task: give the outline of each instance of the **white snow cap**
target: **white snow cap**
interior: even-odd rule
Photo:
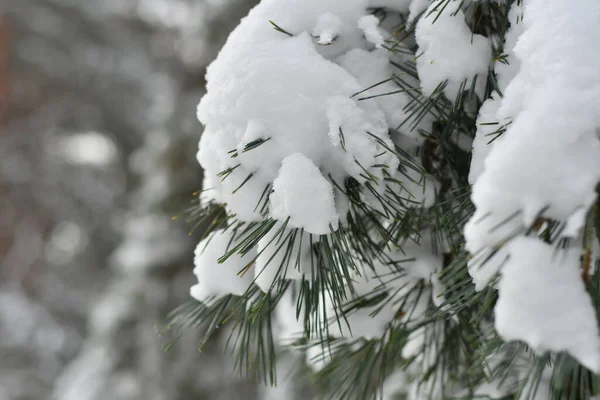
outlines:
[[[195,266],[194,272],[199,282],[190,289],[191,296],[200,301],[205,301],[212,297],[221,297],[229,294],[240,295],[244,294],[254,279],[253,267],[243,275],[239,274],[244,268],[250,264],[256,255],[256,251],[251,251],[242,257],[235,253],[221,264],[217,263],[218,259],[224,255],[236,245],[231,232],[225,231],[217,231],[206,239],[200,242],[196,248],[194,262]]]
[[[497,331],[506,340],[522,340],[538,351],[567,351],[583,365],[596,373],[600,372],[600,337],[594,308],[580,276],[579,263],[580,249],[558,250],[553,246],[531,237],[520,237],[508,244],[509,261],[503,269],[499,285],[499,297],[495,310]]]
[[[476,81],[475,90],[479,97],[483,97],[489,65],[492,57],[490,42],[484,36],[472,33],[465,21],[464,13],[458,7],[461,1],[451,0],[448,5],[440,6],[440,2],[445,0],[438,0],[430,5],[427,11],[417,24],[415,34],[420,53],[417,59],[417,70],[421,82],[423,93],[428,96],[432,94],[441,82],[448,80],[444,90],[445,95],[450,101],[454,101],[459,93],[461,86],[465,82],[464,90],[470,88],[474,78]]]
[[[384,38],[381,32],[378,27],[380,22],[376,16],[372,15],[366,15],[359,18],[358,23],[358,27],[364,32],[366,40],[373,44],[378,48],[382,47],[384,43]]]
[[[316,24],[312,31],[312,35],[318,37],[319,39],[317,43],[321,45],[327,45],[332,44],[344,27],[344,23],[339,17],[329,12],[319,16]]]
[[[429,6],[433,0],[412,0],[410,3],[409,10],[408,23],[412,25],[417,18],[418,17],[427,10]]]
[[[484,134],[490,133],[487,127],[478,129],[470,181],[474,182],[472,198],[477,210],[465,227],[466,248],[473,256],[469,263],[469,270],[479,291],[488,284],[492,276],[499,274],[499,299],[495,309],[497,331],[505,340],[522,340],[538,351],[567,351],[582,364],[596,373],[600,372],[600,340],[595,312],[580,275],[581,229],[585,223],[585,215],[596,199],[595,187],[600,180],[600,140],[598,136],[600,100],[600,32],[597,28],[600,3],[594,0],[570,1],[526,0],[523,9],[515,6],[511,11],[511,21],[524,12],[523,20],[512,26],[505,41],[511,67],[496,65],[500,87],[505,97],[494,96],[485,103],[480,112],[480,120],[489,119],[504,123],[507,130],[486,148],[483,144]],[[524,232],[534,224],[542,211],[544,217],[566,223],[566,228],[561,235],[571,237],[572,248],[559,249],[534,237],[525,237]]]
[[[266,0],[255,7],[230,36],[219,56],[210,66],[207,73],[207,91],[198,108],[198,117],[206,127],[201,139],[198,158],[205,171],[205,182],[212,190],[205,192],[205,199],[224,203],[241,221],[257,221],[262,219],[257,205],[268,185],[277,185],[271,199],[271,216],[280,219],[291,217],[294,226],[318,234],[329,233],[329,223],[336,227],[339,213],[344,211],[343,203],[333,197],[344,195],[330,188],[332,179],[342,186],[345,178],[353,177],[361,183],[365,181],[363,168],[383,182],[382,164],[394,175],[399,160],[381,146],[371,134],[392,146],[385,116],[374,100],[353,100],[352,95],[364,88],[356,78],[339,65],[329,60],[354,48],[364,48],[367,44],[358,25],[359,19],[367,13],[367,0],[332,1]],[[337,40],[329,46],[320,46],[316,43],[336,36]],[[246,146],[261,140],[266,141],[254,149],[246,151]],[[293,36],[274,30],[271,21]],[[311,176],[301,178],[300,168]],[[216,176],[223,171],[230,171],[221,178]],[[313,189],[318,189],[317,193],[306,194]],[[232,149],[238,155],[232,158]],[[319,36],[315,40],[309,33]]]
[[[472,146],[472,155],[469,173],[469,182],[473,185],[483,172],[485,159],[492,149],[494,142],[502,133],[510,122],[509,119],[500,120],[497,116],[498,109],[500,108],[502,99],[499,94],[493,93],[491,98],[486,99],[480,108],[476,123],[477,131]]]
[[[396,129],[411,115],[404,109],[411,103],[412,97],[391,80],[394,75],[387,50],[381,50],[367,51],[363,49],[354,49],[339,57],[336,61],[359,81],[361,85],[366,88],[379,83],[376,87],[357,96],[358,99],[370,96],[378,96],[373,99],[383,112],[389,127]],[[428,113],[413,130],[402,128],[402,134],[416,139],[423,140],[418,131],[419,129],[430,130],[434,118]],[[410,79],[406,75],[403,79]],[[413,84],[418,85],[416,79]]]
[[[273,191],[270,197],[271,207],[271,216],[280,220],[284,220],[289,217],[289,226],[294,227],[303,227],[307,232],[315,234],[327,234],[332,229],[337,229],[339,219],[335,208],[333,187],[331,183],[325,179],[317,167],[306,157],[300,153],[294,153],[284,159],[279,173],[273,184]]]
[[[524,32],[524,25],[521,20],[523,16],[524,8],[529,0],[524,0],[520,2],[514,2],[510,9],[508,17],[511,24],[505,36],[504,49],[505,59],[501,61],[496,61],[494,67],[498,87],[501,93],[494,92],[491,98],[486,99],[479,111],[479,115],[476,123],[477,131],[473,144],[471,165],[469,175],[469,182],[473,185],[483,171],[485,159],[493,147],[495,140],[510,123],[510,118],[497,116],[498,111],[502,104],[502,96],[508,85],[517,74],[521,65],[519,58],[514,53],[514,48],[519,36]]]
[[[600,72],[597,67],[600,60],[600,33],[596,16],[600,13],[600,2],[588,0],[575,3],[565,0],[550,3],[539,0],[530,0],[525,9],[522,32],[514,51],[520,62],[520,70],[508,85],[496,113],[497,118],[510,118],[512,122],[494,144],[485,157],[484,166],[473,187],[472,199],[477,209],[465,228],[468,250],[473,253],[493,245],[533,223],[540,212],[544,209],[544,216],[565,222],[570,218],[580,218],[582,208],[588,210],[596,198],[595,186],[600,180],[600,141],[597,134],[600,123]]]

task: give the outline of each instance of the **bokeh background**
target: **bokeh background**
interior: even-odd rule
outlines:
[[[189,206],[193,192],[201,188],[202,173],[194,157],[202,128],[196,119],[196,106],[204,91],[204,70],[220,49],[227,35],[257,1],[250,0],[0,0],[0,400],[173,400],[286,398],[290,396],[247,383],[232,371],[232,360],[222,356],[222,338],[216,337],[203,353],[196,352],[197,336],[186,334],[169,352],[163,351],[164,342],[158,332],[170,310],[187,301],[193,281],[192,260],[196,236],[188,236],[189,224],[171,219]]]

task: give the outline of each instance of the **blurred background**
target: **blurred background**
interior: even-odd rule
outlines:
[[[195,107],[203,94],[205,66],[214,58],[229,32],[257,1],[251,0],[0,0],[0,400],[165,400],[290,398],[245,382],[232,371],[232,361],[222,356],[221,337],[202,353],[197,352],[197,337],[185,335],[168,353],[163,351],[164,342],[157,331],[170,311],[188,300],[190,286],[194,283],[192,260],[196,237],[187,235],[191,226],[171,218],[188,207],[193,192],[201,188],[201,171],[194,157],[202,128],[196,119]]]

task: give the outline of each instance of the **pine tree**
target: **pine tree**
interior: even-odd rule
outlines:
[[[599,305],[597,184],[600,180],[600,144],[598,132],[600,30],[596,27],[600,4],[593,0],[327,0],[264,0],[241,22],[207,72],[207,93],[200,102],[197,115],[205,126],[197,158],[205,170],[204,187],[187,216],[205,235],[196,250],[195,271],[199,283],[190,290],[194,300],[172,313],[172,329],[201,328],[205,341],[224,324],[232,326],[230,345],[240,372],[277,385],[276,366],[281,353],[304,361],[295,369],[325,398],[472,399],[587,399],[600,394],[600,339],[597,320]]]

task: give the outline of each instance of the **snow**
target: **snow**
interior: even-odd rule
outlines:
[[[333,42],[338,36],[340,32],[343,28],[343,22],[340,18],[335,15],[331,13],[326,13],[319,16],[317,20],[317,23],[313,29],[312,34],[314,36],[319,37],[318,44],[323,45],[328,45],[333,43]]]
[[[595,311],[580,275],[579,266],[580,253],[579,248],[560,250],[535,238],[527,237],[519,237],[508,245],[511,260],[503,267],[499,287],[499,297],[495,310],[497,331],[507,341],[522,340],[538,351],[567,351],[583,365],[596,373],[600,372],[600,339]]]
[[[503,245],[498,248],[486,248],[477,253],[472,255],[472,258],[468,262],[468,270],[477,291],[480,291],[486,288],[494,279],[498,275],[508,256],[506,249]]]
[[[448,398],[462,398],[466,394],[458,392],[454,395],[452,387],[444,382],[437,374],[443,374],[442,368],[438,360],[440,351],[443,347],[444,343],[444,321],[440,320],[427,324],[411,332],[407,343],[404,347],[402,351],[403,358],[415,357],[414,374],[425,378],[420,379],[413,379],[411,383],[408,387],[408,394],[407,398],[413,400],[423,400]]]
[[[409,8],[408,23],[412,25],[419,16],[426,11],[433,0],[411,0]]]
[[[411,382],[410,378],[404,371],[396,370],[385,379],[378,395],[382,400],[392,400],[397,399],[400,393],[404,394]]]
[[[381,304],[371,307],[363,307],[353,310],[345,315],[345,319],[340,320],[340,324],[336,321],[334,308],[331,306],[327,315],[330,320],[329,325],[329,334],[333,336],[342,337],[361,337],[367,339],[373,339],[380,338],[384,333],[389,325],[394,321],[397,311],[393,306],[393,302],[391,302],[380,310],[377,309]],[[382,279],[371,272],[361,277],[357,277],[353,285],[356,295],[356,299],[362,297],[369,299],[383,292],[381,289]]]
[[[600,105],[600,72],[596,68],[600,52],[600,31],[591,28],[597,25],[595,17],[600,11],[600,3],[586,1],[575,7],[566,0],[553,3],[552,7],[538,0],[530,0],[525,9],[522,32],[513,51],[520,61],[521,68],[507,87],[495,116],[512,120],[505,133],[497,139],[484,160],[484,167],[473,187],[472,199],[477,209],[465,228],[468,251],[475,253],[527,228],[535,219],[540,211],[544,210],[544,216],[565,222],[572,218],[581,218],[577,210],[588,209],[596,199],[595,186],[600,180],[600,143],[597,133],[600,117],[596,111]],[[547,37],[555,38],[548,42]]]
[[[300,153],[294,153],[283,160],[282,166],[277,177],[273,183],[273,191],[270,197],[271,209],[271,216],[280,220],[285,220],[289,218],[290,227],[304,228],[307,232],[315,234],[326,234],[338,227],[338,216],[336,212],[332,184],[326,180],[312,161]]]
[[[524,30],[524,25],[521,20],[527,0],[520,2],[514,2],[509,12],[508,18],[511,24],[505,36],[504,49],[505,58],[504,61],[495,61],[494,70],[498,87],[501,93],[494,92],[481,106],[476,124],[477,130],[475,138],[473,142],[472,157],[469,175],[469,182],[473,185],[483,171],[484,163],[485,159],[493,147],[492,139],[499,134],[499,130],[504,129],[510,122],[510,118],[499,118],[497,114],[502,102],[501,98],[508,85],[517,74],[521,65],[520,60],[514,55],[514,48],[518,39]]]
[[[278,187],[289,191],[294,183],[283,181],[298,175],[283,166],[287,157],[294,155],[289,161],[303,157],[302,167],[324,176],[319,181],[319,199],[331,197],[324,181],[330,177],[341,183],[349,175],[364,183],[362,165],[373,175],[383,178],[381,169],[372,165],[388,164],[392,172],[398,161],[390,154],[374,158],[385,150],[365,130],[390,144],[385,117],[374,101],[351,99],[351,95],[363,89],[360,83],[342,67],[329,60],[349,49],[365,47],[366,43],[357,25],[359,19],[366,11],[366,3],[361,1],[335,2],[330,1],[290,2],[265,1],[251,11],[229,38],[216,61],[207,69],[207,95],[201,100],[198,110],[199,119],[206,125],[199,147],[198,158],[204,169],[206,186],[213,188],[204,194],[204,199],[225,203],[239,220],[254,221],[263,219],[256,205],[267,187],[277,179]],[[277,218],[292,215],[293,224],[314,233],[328,233],[330,223],[337,227],[335,213],[329,201],[320,204],[316,200],[310,208],[314,217],[305,222],[295,213],[300,209],[286,209],[279,203],[270,205]],[[317,33],[337,32],[341,20],[343,25],[338,38],[332,46],[318,46],[308,33],[317,28]],[[335,136],[339,137],[340,126],[344,129],[345,147],[331,141],[329,137],[334,122],[342,124],[335,128]],[[268,140],[251,151],[240,152],[240,144],[247,144],[256,139]],[[296,36],[291,37],[275,30],[266,21],[271,21]],[[226,178],[218,178],[218,174],[229,169],[234,169]],[[231,149],[238,149],[237,157],[231,158]],[[314,218],[328,216],[319,225]],[[344,123],[335,115],[350,118]],[[271,198],[276,201],[282,197],[276,195]],[[301,187],[295,191],[301,194]]]
[[[249,222],[265,219],[257,205],[267,190],[272,189],[267,216],[280,220],[290,219],[290,226],[305,229],[308,233],[325,234],[347,221],[348,201],[338,188],[350,176],[365,185],[368,175],[376,181],[371,183],[380,194],[385,192],[384,170],[394,178],[397,173],[398,159],[375,140],[380,138],[389,148],[393,147],[388,131],[406,120],[405,108],[411,98],[389,79],[393,77],[388,55],[381,51],[366,51],[369,40],[379,46],[384,42],[377,17],[367,14],[368,2],[356,0],[341,3],[334,1],[284,2],[272,0],[262,2],[252,10],[231,35],[219,56],[207,70],[207,93],[198,106],[198,117],[206,128],[200,141],[198,159],[205,171],[205,190],[202,201],[225,203],[238,220]],[[418,173],[407,172],[409,179],[405,186],[419,207],[420,200],[426,208],[435,201],[435,182],[424,186]],[[430,130],[431,118],[424,118],[415,130],[404,129],[398,133],[420,140],[417,129]],[[384,96],[368,91],[367,95],[378,95],[372,100],[353,95],[385,79],[377,88],[388,93]],[[363,191],[363,200],[377,207],[381,207],[373,194]],[[289,34],[278,31],[264,21],[271,21]],[[249,151],[245,147],[258,141],[263,142]],[[310,173],[311,179],[302,178],[303,173]]]
[[[431,236],[431,232],[426,231],[421,232],[422,237],[415,241],[411,240],[407,240],[399,245],[399,248],[391,253],[390,259],[397,263],[402,262],[399,265],[402,269],[409,277],[417,279],[430,279],[433,274],[441,268],[442,264],[442,256],[436,253],[433,242],[428,236]]]
[[[514,2],[510,8],[508,18],[511,24],[505,35],[504,50],[505,62],[496,62],[494,68],[499,88],[504,92],[508,85],[517,74],[520,69],[521,65],[520,59],[516,56],[514,51],[517,41],[524,31],[525,26],[522,22],[525,7],[529,2],[529,0],[523,0],[520,2]]]
[[[597,69],[600,51],[600,32],[596,29],[600,6],[597,2],[585,1],[577,4],[564,0],[550,3],[537,0],[529,0],[511,9],[510,21],[516,21],[525,8],[523,21],[512,25],[506,37],[505,50],[509,64],[496,63],[495,69],[503,96],[496,94],[481,107],[478,123],[496,121],[507,130],[489,146],[486,135],[497,127],[478,125],[469,180],[474,183],[472,197],[477,210],[465,228],[466,248],[474,256],[469,262],[469,270],[478,291],[486,287],[497,273],[499,298],[495,310],[497,331],[506,340],[522,340],[538,351],[566,351],[592,371],[600,371],[600,341],[595,311],[580,275],[581,237],[587,214],[596,197],[595,188],[600,179],[600,169],[598,129],[600,119],[596,111],[600,105],[600,74]],[[543,210],[543,216],[565,224],[561,236],[571,238],[571,248],[559,250],[537,238],[522,236]],[[484,264],[484,259],[499,248],[498,252]],[[538,398],[546,398],[544,389],[538,392]]]
[[[420,53],[417,59],[417,69],[421,82],[423,94],[430,96],[443,81],[448,81],[443,91],[449,100],[454,101],[459,93],[461,86],[465,81],[467,89],[471,87],[472,81],[476,79],[475,89],[480,98],[483,97],[489,64],[492,57],[491,46],[487,38],[477,34],[473,34],[466,23],[464,13],[457,7],[460,2],[451,1],[449,6],[439,7],[440,0],[430,5],[426,14],[417,23],[415,34]]]
[[[561,236],[566,237],[575,238],[579,237],[585,225],[586,220],[587,216],[587,210],[584,208],[580,208],[574,212],[568,220],[565,226],[563,231],[561,232]]]
[[[382,47],[384,43],[384,39],[378,27],[380,21],[376,16],[372,15],[366,15],[359,18],[358,23],[358,27],[364,32],[366,40],[374,45],[378,48]]]
[[[375,176],[383,180],[383,175],[380,169],[369,167],[377,163],[387,164],[393,174],[398,165],[398,160],[388,152],[377,157],[377,151],[383,151],[382,147],[374,142],[372,138],[365,132],[378,133],[378,137],[387,137],[387,128],[384,115],[373,101],[360,108],[355,100],[342,96],[332,96],[326,100],[326,113],[329,125],[328,134],[330,142],[333,148],[342,152],[335,151],[339,158],[335,160],[327,160],[327,163],[335,162],[344,166],[343,175],[352,176],[360,182],[365,182],[363,167]],[[338,174],[332,175],[337,178],[342,177]],[[332,165],[329,170],[333,169]]]
[[[236,245],[236,240],[230,231],[217,231],[206,239],[200,242],[196,248],[194,262],[195,266],[194,272],[199,282],[192,287],[190,292],[192,296],[199,301],[206,301],[213,297],[221,297],[229,294],[238,295],[244,294],[254,280],[253,267],[243,275],[237,274],[248,266],[256,255],[256,251],[251,251],[243,256],[234,253],[222,263],[218,264],[217,259],[223,256]]]
[[[500,399],[505,398],[515,391],[519,383],[518,368],[506,374],[495,375],[493,371],[495,371],[510,359],[507,348],[500,348],[486,358],[484,362],[484,369],[486,376],[484,380],[474,389],[473,398],[496,399]],[[480,326],[486,334],[485,339],[489,341],[494,339],[493,327],[486,322]]]
[[[409,116],[405,109],[412,99],[407,92],[399,92],[400,88],[390,79],[395,75],[390,64],[390,53],[386,50],[367,51],[363,49],[354,49],[339,57],[336,61],[351,74],[352,74],[365,89],[380,82],[381,84],[360,94],[357,98],[372,96],[378,96],[373,99],[383,112],[389,127],[398,128]],[[410,137],[422,139],[418,133],[418,129],[429,131],[433,120],[428,113],[414,130],[402,127],[402,133]],[[402,79],[409,79],[405,75]],[[415,85],[419,83],[415,81]]]
[[[333,353],[327,345],[316,344],[311,346],[306,349],[306,362],[313,372],[318,372],[322,370],[332,361],[333,357]]]
[[[553,373],[553,368],[546,366],[537,380],[536,374],[527,374],[526,370],[521,373],[525,376],[522,377],[524,383],[521,393],[528,395],[531,400],[544,400],[552,398],[553,387],[552,383]],[[527,367],[532,368],[532,365]]]
[[[472,146],[472,156],[469,173],[469,183],[474,184],[483,171],[484,167],[484,160],[490,152],[493,147],[494,142],[492,141],[507,125],[511,121],[507,119],[501,120],[497,117],[497,113],[502,101],[498,93],[493,93],[491,98],[486,99],[480,108],[476,123],[477,131]]]

